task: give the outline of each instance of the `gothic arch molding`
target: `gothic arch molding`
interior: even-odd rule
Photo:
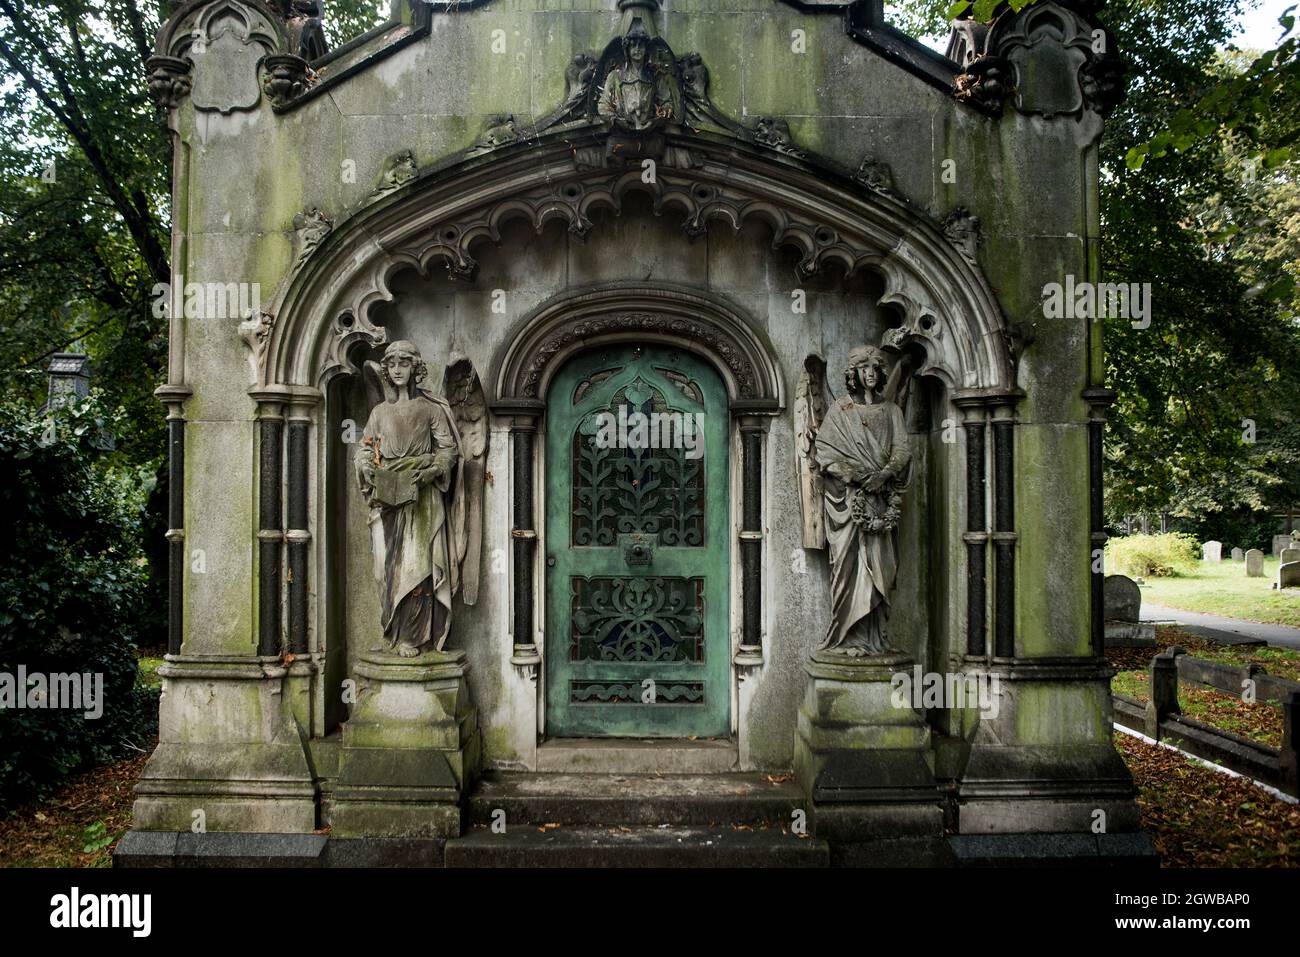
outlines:
[[[774,411],[784,406],[784,389],[778,364],[769,345],[736,307],[715,294],[665,283],[603,285],[565,293],[548,300],[522,319],[497,351],[490,375],[497,401],[544,401],[552,378],[568,358],[585,349],[604,344],[654,342],[676,346],[701,355],[715,367],[722,378],[733,406]]]
[[[655,213],[679,216],[687,239],[697,238],[718,220],[736,229],[754,217],[771,227],[773,248],[792,247],[799,253],[799,275],[812,276],[835,264],[848,273],[865,268],[877,272],[885,282],[880,304],[896,307],[902,322],[887,332],[883,345],[900,349],[912,343],[922,346],[927,362],[916,372],[937,376],[953,392],[1004,392],[1012,389],[1012,370],[1000,309],[978,267],[929,217],[889,191],[869,190],[833,165],[706,132],[669,138],[696,160],[689,168],[660,167],[654,183],[643,183],[641,167],[592,168],[575,162],[575,144],[584,138],[570,129],[426,170],[403,185],[340,217],[326,235],[299,233],[298,263],[258,328],[259,386],[322,386],[338,373],[350,371],[347,355],[354,343],[384,344],[387,332],[369,318],[372,305],[393,300],[392,279],[410,268],[427,277],[436,268],[448,268],[455,279],[474,281],[477,244],[499,242],[505,222],[521,217],[539,231],[556,218],[566,223],[571,234],[582,240],[593,230],[597,210],[619,211],[630,190],[650,193]]]

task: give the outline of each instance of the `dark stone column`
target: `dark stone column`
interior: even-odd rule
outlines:
[[[284,535],[282,522],[283,442],[283,424],[282,407],[279,403],[264,403],[259,410],[259,528],[258,532],[259,562],[259,624],[258,655],[267,657],[278,656],[282,653],[281,612],[281,552]]]
[[[291,406],[287,430],[287,524],[286,537],[288,545],[288,652],[296,656],[306,655],[309,651],[308,595],[308,550],[310,542],[308,483],[310,472],[309,444],[311,425],[311,408],[296,404]]]
[[[966,655],[976,657],[987,656],[987,553],[989,536],[986,517],[988,484],[986,470],[986,425],[987,409],[982,399],[956,401],[964,416],[963,426],[966,437],[966,532],[964,537],[967,555],[967,608]]]
[[[742,589],[742,618],[741,641],[735,661],[739,665],[762,664],[762,543],[764,538],[762,519],[763,444],[767,421],[763,417],[745,415],[739,419],[742,450],[742,525],[739,535]]]
[[[1104,516],[1104,427],[1107,410],[1117,397],[1114,391],[1102,388],[1090,388],[1084,391],[1084,399],[1089,403],[1089,464],[1090,548],[1088,559],[1090,570],[1090,644],[1093,655],[1100,657],[1105,654],[1104,548],[1108,538],[1105,531]],[[1165,514],[1161,513],[1161,531],[1165,526]]]
[[[186,565],[184,522],[184,440],[185,422],[183,414],[183,402],[193,393],[188,387],[165,385],[155,391],[155,395],[167,406],[168,463],[168,528],[166,535],[168,542],[168,655],[179,655],[182,649],[183,635],[183,623],[184,577]]]
[[[1018,538],[1015,529],[1014,463],[1014,409],[1010,404],[994,406],[992,426],[994,439],[994,527],[995,575],[994,656],[1000,658],[1012,658],[1015,654],[1015,550]]]

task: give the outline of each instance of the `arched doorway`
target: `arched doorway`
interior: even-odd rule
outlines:
[[[565,364],[550,388],[546,419],[545,533],[546,723],[551,736],[722,737],[730,731],[730,692],[728,402],[723,380],[709,364],[683,349],[658,345],[617,344],[581,352]]]

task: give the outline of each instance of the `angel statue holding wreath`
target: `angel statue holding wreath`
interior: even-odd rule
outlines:
[[[846,395],[832,402],[820,422],[812,422],[811,458],[821,487],[822,519],[832,567],[832,621],[819,650],[857,658],[895,652],[888,642],[885,627],[898,568],[896,533],[901,515],[903,492],[909,481],[911,452],[902,408],[888,397],[895,389],[886,389],[887,362],[881,349],[861,345],[851,350],[845,375]]]
[[[373,404],[354,463],[358,483],[368,507],[375,576],[381,598],[381,621],[386,647],[407,659],[442,649],[449,632],[453,597],[459,590],[466,605],[476,602],[481,551],[483,483],[488,431],[483,392],[469,360],[451,362],[445,373],[446,398],[435,395],[424,383],[429,373],[416,345],[403,339],[387,346],[381,362],[365,362],[364,373]]]

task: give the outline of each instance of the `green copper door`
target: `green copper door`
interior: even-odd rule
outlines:
[[[729,604],[728,411],[724,385],[709,365],[682,350],[619,345],[582,354],[564,366],[551,387],[546,426],[546,605],[547,733],[552,736],[717,737],[729,734],[730,672]]]

